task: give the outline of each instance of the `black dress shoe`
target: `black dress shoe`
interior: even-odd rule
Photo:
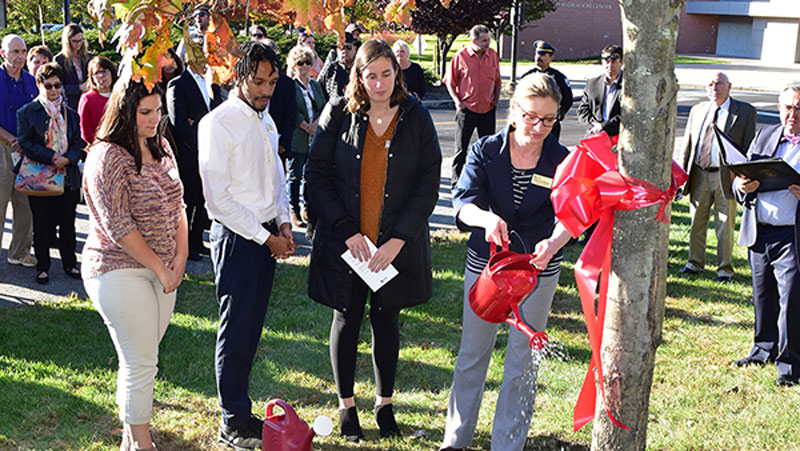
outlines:
[[[775,385],[780,387],[789,386],[794,386],[800,384],[800,377],[794,377],[786,375],[781,375],[775,380]]]
[[[684,266],[680,271],[679,269],[679,273],[684,274],[698,274],[701,272],[699,271],[694,269],[687,265],[688,266]]]
[[[733,362],[733,365],[737,367],[743,367],[751,365],[764,365],[767,363],[766,361],[758,360],[750,356],[746,357],[746,358],[739,360]]]
[[[193,261],[200,261],[202,260],[202,256],[198,253],[194,251],[191,251],[188,256],[188,260]]]
[[[718,276],[717,279],[718,282],[726,284],[728,283],[732,283],[732,277],[730,276]]]

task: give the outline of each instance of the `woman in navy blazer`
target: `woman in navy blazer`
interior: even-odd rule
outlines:
[[[473,232],[469,240],[465,275],[462,338],[449,403],[446,427],[442,449],[461,449],[470,446],[478,417],[488,367],[499,325],[482,320],[470,309],[467,295],[488,261],[491,246],[511,242],[512,250],[530,252],[528,244],[534,244],[534,264],[540,271],[536,286],[520,304],[522,320],[538,331],[544,330],[560,273],[561,249],[569,239],[568,232],[556,221],[550,197],[550,186],[557,166],[569,153],[550,132],[556,122],[561,96],[555,80],[549,74],[533,73],[521,79],[512,98],[509,125],[499,133],[481,139],[472,146],[467,161],[453,193],[453,201],[458,228]],[[492,450],[521,450],[524,446],[533,411],[538,363],[532,358],[527,336],[512,327],[509,332],[502,386],[498,397],[492,432]]]
[[[81,184],[81,174],[77,165],[85,146],[80,133],[79,115],[67,106],[61,95],[63,84],[63,73],[58,63],[47,63],[37,70],[36,80],[39,91],[38,97],[17,111],[18,139],[25,155],[34,161],[65,168],[66,173],[64,194],[53,197],[28,197],[33,216],[34,236],[34,252],[37,259],[37,283],[48,283],[50,263],[49,250],[56,240],[56,228],[58,227],[58,243],[63,269],[70,278],[81,279],[76,257],[75,213]]]

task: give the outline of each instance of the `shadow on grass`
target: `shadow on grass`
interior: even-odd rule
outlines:
[[[114,414],[98,404],[88,401],[67,391],[43,384],[16,379],[0,375],[0,403],[2,407],[2,417],[11,421],[5,421],[0,431],[0,449],[80,449],[93,442],[106,431],[118,428],[118,422]],[[110,435],[101,439],[107,445],[114,446],[119,444],[119,439],[115,440]]]

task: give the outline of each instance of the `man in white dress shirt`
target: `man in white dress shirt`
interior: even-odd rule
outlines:
[[[209,217],[214,220],[210,234],[220,316],[216,347],[216,379],[222,415],[218,439],[221,444],[238,449],[261,449],[262,420],[252,415],[248,387],[248,380],[261,333],[269,301],[277,258],[285,258],[293,254],[296,246],[293,239],[284,171],[278,156],[278,134],[274,123],[265,110],[271,98],[279,72],[279,62],[274,52],[261,42],[249,40],[240,46],[241,59],[235,65],[235,87],[227,101],[203,117],[199,126],[199,168]]]

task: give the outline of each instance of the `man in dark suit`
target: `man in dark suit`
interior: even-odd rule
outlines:
[[[173,128],[177,147],[176,156],[181,180],[184,186],[184,201],[188,207],[186,211],[189,229],[189,260],[200,261],[203,255],[208,255],[209,251],[203,244],[203,232],[211,225],[206,211],[198,165],[198,121],[223,101],[219,85],[211,84],[211,92],[205,80],[205,74],[195,74],[188,65],[186,70],[179,76],[170,81],[167,88],[167,107],[170,123]]]
[[[705,247],[711,207],[714,206],[717,247],[717,276],[719,281],[725,283],[730,282],[734,274],[732,263],[734,228],[736,215],[736,205],[732,190],[732,179],[730,170],[723,166],[713,128],[714,124],[742,149],[747,149],[755,134],[757,114],[756,109],[748,103],[730,98],[731,83],[725,73],[716,73],[707,86],[708,101],[697,104],[690,111],[682,147],[677,147],[676,160],[690,176],[683,193],[690,195],[691,230],[688,262],[680,272],[694,274],[703,271],[705,260]]]
[[[595,134],[604,131],[610,136],[615,136],[619,134],[621,106],[620,102],[622,87],[622,76],[623,58],[622,47],[615,45],[610,45],[601,50],[601,61],[604,71],[604,75],[587,80],[581,101],[577,109],[577,115],[580,121],[586,125],[589,134]]]
[[[521,78],[533,73],[541,72],[552,76],[555,80],[561,94],[561,101],[558,111],[558,120],[553,127],[550,134],[559,139],[561,127],[560,124],[573,104],[574,100],[572,91],[567,77],[562,73],[551,66],[554,56],[555,48],[544,40],[539,40],[534,43],[536,53],[535,58],[536,67],[523,74]]]
[[[292,79],[286,75],[284,71],[279,68],[279,77],[276,83],[273,95],[268,106],[268,112],[274,121],[278,131],[279,139],[279,147],[278,151],[282,161],[285,162],[289,155],[288,152],[291,151],[291,147],[296,121],[295,85]],[[266,38],[259,40],[266,44],[277,55],[280,53],[277,44],[271,39]]]
[[[743,217],[738,243],[749,248],[748,255],[752,271],[755,320],[754,344],[748,357],[733,363],[740,367],[752,364],[763,364],[774,361],[779,374],[775,384],[779,386],[797,385],[800,381],[800,205],[800,184],[791,184],[787,189],[764,192],[758,191],[760,181],[737,177],[734,183],[734,189],[738,200],[743,203]],[[781,124],[763,127],[755,137],[748,152],[748,160],[779,157],[800,172],[800,80],[786,87],[779,97],[779,112]]]

